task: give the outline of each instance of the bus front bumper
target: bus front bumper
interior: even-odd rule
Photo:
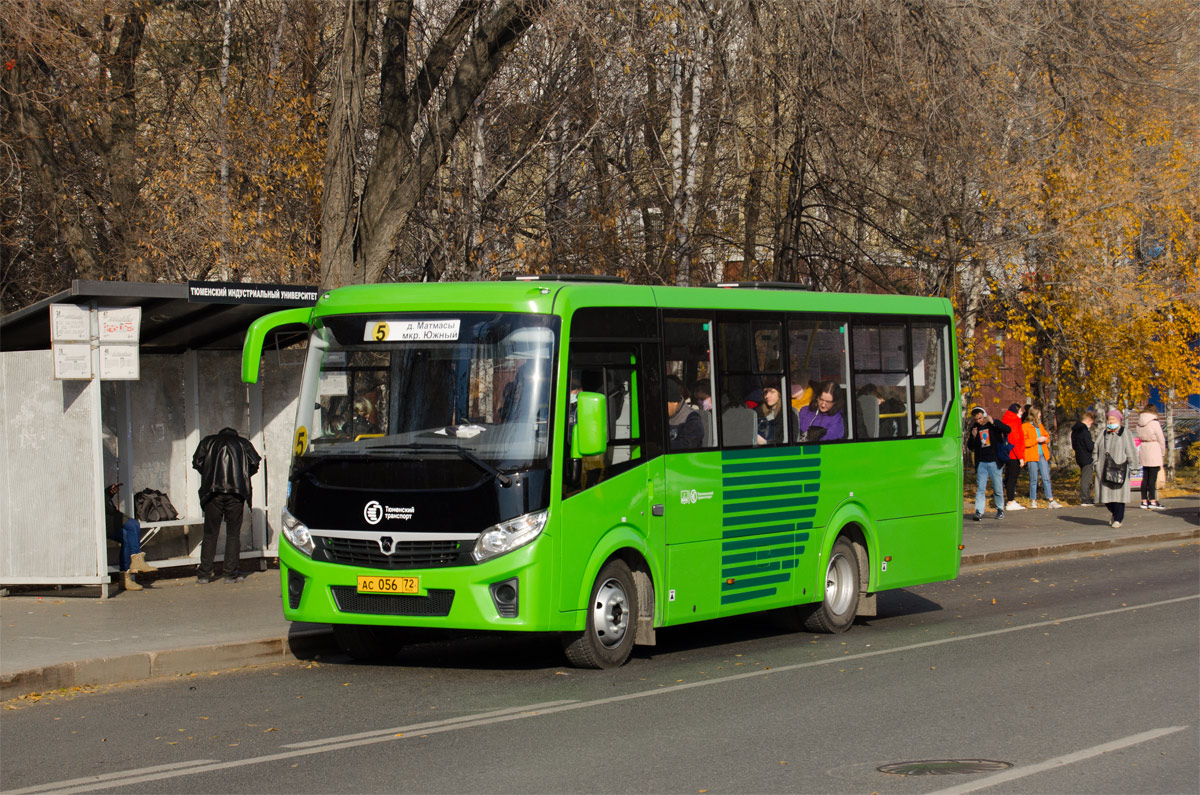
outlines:
[[[552,603],[549,567],[537,561],[547,556],[537,554],[537,547],[550,541],[544,536],[512,552],[476,565],[400,570],[385,570],[314,561],[281,538],[279,553],[283,612],[288,620],[314,623],[353,624],[476,630],[550,631],[559,628],[550,626],[545,606]],[[418,577],[419,591],[412,595],[358,593],[358,577]]]

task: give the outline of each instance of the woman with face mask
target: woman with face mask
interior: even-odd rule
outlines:
[[[1124,518],[1125,508],[1130,495],[1129,467],[1138,457],[1132,433],[1124,427],[1123,414],[1114,408],[1106,413],[1106,427],[1095,444],[1095,487],[1096,501],[1105,504],[1111,514],[1110,525],[1115,528],[1120,527]],[[1110,463],[1124,469],[1126,474],[1119,486],[1107,481],[1104,474]]]

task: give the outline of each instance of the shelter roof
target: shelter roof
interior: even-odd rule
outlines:
[[[258,317],[277,310],[314,304],[318,295],[316,288],[278,285],[246,285],[227,283],[151,283],[75,280],[67,290],[0,318],[0,351],[41,350],[51,348],[50,305],[66,303],[104,308],[141,307],[140,349],[146,353],[178,353],[190,349],[241,350],[245,329]],[[283,344],[302,339],[302,335],[294,334],[291,339],[279,340]],[[212,288],[198,290],[197,285],[219,285]]]

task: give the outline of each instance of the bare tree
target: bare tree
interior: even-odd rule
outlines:
[[[364,134],[362,113],[371,38],[374,34],[376,9],[373,0],[348,0],[340,57],[335,69],[322,216],[322,284],[331,285],[378,280],[391,262],[399,236],[447,155],[474,102],[505,61],[513,47],[546,6],[549,0],[502,0],[491,7],[482,0],[462,0],[444,24],[410,81],[409,66],[414,7],[412,0],[390,0],[382,11],[378,141],[360,186],[356,184],[358,147]]]

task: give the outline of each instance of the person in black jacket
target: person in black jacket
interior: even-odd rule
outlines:
[[[670,376],[665,379],[664,388],[667,406],[669,446],[669,450],[698,449],[702,445],[704,436],[703,422],[698,411],[688,404],[679,380]]]
[[[974,405],[971,410],[972,423],[968,433],[967,448],[973,451],[977,475],[977,489],[973,519],[979,522],[986,506],[986,487],[989,479],[992,484],[993,495],[997,509],[996,519],[1004,518],[1004,493],[1000,466],[998,462],[997,452],[1003,437],[1011,432],[1011,428],[998,420],[991,418],[983,408]]]
[[[1091,430],[1094,423],[1095,416],[1093,412],[1087,410],[1082,416],[1080,421],[1073,426],[1071,433],[1071,442],[1076,461],[1081,470],[1079,493],[1081,505],[1088,506],[1095,506],[1093,493],[1094,457],[1094,441]]]
[[[217,539],[223,519],[226,527],[224,577],[226,582],[242,582],[246,579],[239,571],[242,520],[244,508],[251,498],[251,476],[259,470],[260,456],[249,441],[241,437],[235,429],[228,427],[201,440],[193,457],[192,466],[201,473],[200,500],[205,519],[197,583],[206,584],[212,581]]]

